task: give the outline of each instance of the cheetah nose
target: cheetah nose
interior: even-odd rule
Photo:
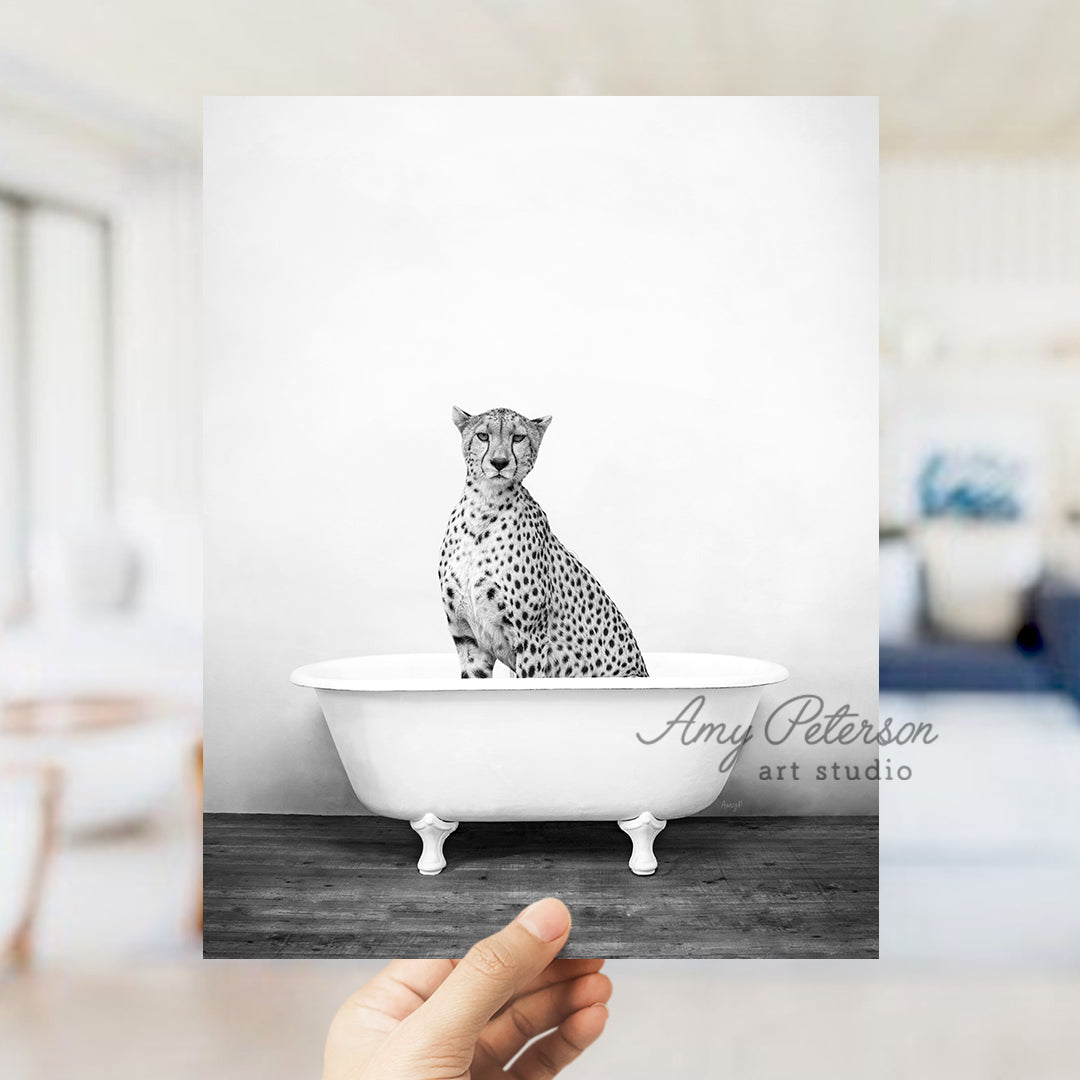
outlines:
[[[491,462],[492,466],[498,471],[500,471],[509,463],[509,459],[504,457],[492,457]]]

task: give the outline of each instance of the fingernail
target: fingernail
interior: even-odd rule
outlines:
[[[568,929],[570,922],[569,912],[563,903],[552,896],[535,902],[521,912],[517,919],[525,929],[543,942],[551,942],[563,935]]]

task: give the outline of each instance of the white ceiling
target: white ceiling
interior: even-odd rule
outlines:
[[[657,0],[103,0],[24,0],[0,5],[0,99],[79,115],[83,122],[128,138],[164,139],[197,148],[203,94],[879,94],[883,153],[1080,153],[1080,4],[1075,0]]]

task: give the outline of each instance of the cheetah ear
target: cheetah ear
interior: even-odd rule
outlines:
[[[549,415],[538,418],[534,418],[530,422],[538,428],[541,436],[542,437],[546,431],[552,419],[553,418]]]
[[[463,433],[465,427],[473,417],[463,410],[456,406],[452,406],[452,418],[453,422],[459,431]]]

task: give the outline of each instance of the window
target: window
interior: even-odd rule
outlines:
[[[0,624],[20,614],[27,606],[27,557],[32,540],[110,511],[113,499],[112,452],[112,385],[110,267],[111,234],[108,221],[93,213],[0,191]]]

